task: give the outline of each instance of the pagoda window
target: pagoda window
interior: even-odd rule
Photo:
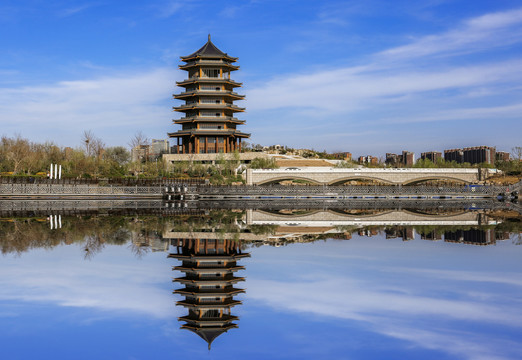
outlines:
[[[219,317],[219,310],[211,309],[213,310],[208,310],[203,313],[202,317],[205,318],[215,318]]]
[[[220,104],[221,102],[221,100],[220,99],[210,98],[203,98],[201,101],[201,103],[208,104],[215,104],[213,103]]]
[[[222,115],[219,113],[208,111],[202,111],[201,114],[201,116],[206,117],[219,117]]]
[[[203,90],[221,91],[220,90],[220,88],[218,87],[213,86],[215,85],[204,85],[200,88]]]
[[[210,123],[201,123],[200,125],[200,129],[206,129],[221,130],[223,129],[223,125],[219,125]]]
[[[216,138],[214,137],[207,137],[207,142],[210,144],[215,144],[216,140]]]
[[[203,69],[203,75],[204,77],[213,78],[219,78],[219,69]]]
[[[194,129],[196,128],[194,124],[183,124],[182,126],[182,130],[189,130]]]
[[[220,144],[224,143],[224,138],[222,137],[217,137],[218,141],[218,143],[222,143]]]

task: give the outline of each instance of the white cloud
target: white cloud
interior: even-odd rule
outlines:
[[[426,349],[433,349],[471,359],[507,359],[522,351],[520,344],[497,337],[487,328],[491,325],[520,329],[522,313],[515,303],[511,291],[499,292],[494,298],[477,296],[468,292],[466,285],[456,285],[454,281],[477,281],[476,277],[466,273],[446,272],[435,273],[399,268],[395,270],[405,273],[388,280],[377,280],[381,277],[372,270],[365,268],[360,271],[371,275],[353,277],[349,276],[323,275],[307,271],[306,280],[289,282],[256,279],[251,276],[247,279],[248,285],[248,298],[260,301],[278,310],[313,314],[321,318],[325,316],[346,320],[360,322],[371,328],[374,332],[406,341]],[[445,283],[434,282],[431,276],[441,276]],[[386,272],[395,269],[378,267],[379,271]],[[498,280],[498,277],[489,276],[490,280]],[[452,274],[457,276],[457,280],[450,278]],[[468,330],[474,328],[482,329],[478,331]],[[373,276],[377,276],[376,280],[369,279]]]
[[[381,101],[385,101],[391,97],[400,97],[407,102],[411,99],[404,95],[419,94],[428,92],[466,88],[519,81],[522,77],[522,61],[515,60],[504,62],[471,66],[467,66],[419,71],[409,70],[384,72],[370,68],[344,68],[319,72],[305,75],[296,75],[275,79],[260,87],[248,91],[248,110],[263,110],[287,107],[306,108],[316,108],[326,112],[353,111],[362,108],[374,106]]]
[[[98,5],[99,4],[93,3],[89,3],[85,4],[61,10],[58,15],[61,17],[66,17],[74,15],[84,11],[88,9]]]
[[[487,50],[513,44],[522,41],[522,9],[515,9],[508,11],[488,14],[468,20],[458,28],[439,35],[431,35],[420,38],[407,45],[401,46],[383,51],[380,54],[387,58],[396,58],[409,59],[417,57],[432,55],[445,55],[467,53],[477,51]]]
[[[176,77],[180,75],[173,69],[160,68],[153,70],[112,75],[90,80],[62,81],[51,85],[29,86],[14,88],[0,88],[0,120],[3,125],[2,133],[19,132],[24,129],[22,136],[35,131],[41,136],[50,135],[52,130],[69,134],[73,131],[80,133],[85,129],[108,132],[118,131],[130,138],[138,129],[170,125],[169,96],[174,90]]]

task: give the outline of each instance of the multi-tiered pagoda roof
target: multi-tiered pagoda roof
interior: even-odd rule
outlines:
[[[237,106],[234,101],[244,99],[244,95],[239,94],[233,90],[243,84],[233,81],[230,77],[231,72],[238,70],[239,66],[233,64],[238,60],[223,52],[212,43],[209,36],[207,43],[197,51],[187,56],[182,56],[181,60],[185,63],[178,67],[188,72],[188,78],[176,84],[185,90],[173,97],[186,103],[172,108],[176,111],[184,114],[181,118],[174,120],[175,124],[181,125],[182,129],[168,135],[178,140],[174,153],[188,154],[228,153],[241,150],[241,141],[251,135],[237,129],[237,125],[242,125],[246,121],[237,119],[235,114],[244,112],[245,108]]]

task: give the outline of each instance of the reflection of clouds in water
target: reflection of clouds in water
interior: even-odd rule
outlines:
[[[30,266],[20,266],[16,259],[4,258],[0,265],[0,300],[30,302],[45,302],[63,306],[91,308],[123,314],[144,314],[158,318],[175,317],[179,309],[174,306],[170,286],[170,265],[161,262],[128,260],[133,255],[125,251],[110,251],[110,246],[91,261],[79,260],[78,248],[69,248],[55,249],[52,254],[46,253],[44,257],[27,253],[24,262]]]
[[[421,273],[427,276],[430,276],[434,278],[459,281],[487,282],[521,286],[522,286],[522,279],[518,277],[521,275],[517,273],[508,273],[504,272],[500,273],[490,272],[479,272],[459,271],[451,270],[429,269],[414,269],[417,274]],[[386,270],[396,272],[409,273],[413,270],[409,268],[392,267]]]
[[[312,281],[297,283],[290,283],[249,279],[248,297],[262,300],[276,307],[285,306],[293,310],[314,312],[318,314],[358,320],[368,320],[374,316],[396,313],[402,316],[443,316],[450,319],[457,320],[483,321],[513,326],[520,325],[522,318],[522,311],[511,304],[499,304],[483,303],[476,299],[461,299],[468,295],[465,291],[457,291],[445,294],[460,300],[454,300],[418,295],[416,289],[405,289],[400,293],[387,286],[382,288],[366,289],[364,283],[357,283],[340,278],[331,277],[322,281]]]
[[[287,310],[362,322],[374,332],[410,342],[425,349],[436,350],[471,359],[498,359],[517,358],[516,354],[522,353],[522,346],[517,342],[502,338],[496,333],[500,327],[504,335],[514,331],[519,334],[522,321],[522,312],[519,299],[513,294],[520,294],[520,281],[506,279],[504,274],[479,273],[439,270],[419,270],[411,268],[387,266],[380,269],[369,267],[357,274],[349,269],[345,269],[349,275],[341,276],[342,266],[336,274],[326,275],[322,269],[312,273],[309,268],[300,270],[307,274],[308,281],[288,282],[273,280],[264,280],[250,276],[248,280],[248,298],[258,300],[278,310]]]

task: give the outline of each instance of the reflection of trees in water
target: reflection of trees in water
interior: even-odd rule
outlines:
[[[154,233],[158,237],[162,229],[162,219],[157,217],[147,217],[143,218],[125,217],[90,216],[86,217],[62,217],[62,228],[51,230],[45,218],[19,219],[12,219],[0,222],[0,252],[5,253],[16,253],[20,254],[35,248],[46,248],[50,249],[56,246],[64,245],[77,244],[83,248],[86,259],[92,258],[95,254],[100,252],[107,244],[118,245],[124,245],[138,238],[143,234]]]
[[[104,249],[107,244],[116,245],[129,245],[129,249],[138,257],[142,257],[150,251],[159,250],[153,247],[163,243],[162,235],[165,231],[190,233],[201,232],[213,232],[218,239],[240,240],[244,234],[250,233],[257,235],[266,236],[267,244],[275,237],[278,245],[296,242],[310,242],[332,238],[349,240],[354,232],[368,236],[381,234],[388,228],[388,235],[399,234],[407,234],[407,229],[413,228],[424,239],[440,239],[445,232],[468,231],[472,229],[494,230],[496,239],[504,238],[506,233],[522,233],[522,218],[511,215],[496,214],[493,218],[498,218],[499,224],[478,226],[460,225],[417,225],[412,227],[382,226],[339,226],[331,227],[332,232],[316,233],[322,229],[310,230],[310,234],[305,227],[283,229],[277,225],[264,224],[247,226],[244,222],[245,212],[238,210],[216,210],[206,211],[202,210],[197,213],[165,216],[149,215],[129,215],[107,216],[100,215],[82,216],[62,216],[62,228],[51,230],[46,218],[27,218],[3,219],[0,223],[0,252],[5,253],[22,253],[34,248],[43,248],[50,249],[56,246],[76,244],[83,249],[85,258],[89,259]],[[316,210],[284,210],[284,214],[290,217],[295,214],[309,213]],[[365,214],[384,211],[382,210],[358,210],[354,212],[348,209],[351,214]],[[245,247],[263,245],[263,243],[243,241]],[[293,237],[284,237],[287,231],[294,232]],[[514,239],[515,244],[521,243],[519,238]]]
[[[244,212],[240,211],[227,210],[225,211],[210,211],[195,215],[169,216],[120,216],[91,215],[87,216],[62,216],[62,227],[58,229],[51,229],[46,218],[17,218],[0,220],[0,251],[5,254],[10,253],[16,253],[20,254],[35,248],[46,248],[50,249],[62,245],[78,244],[83,249],[85,258],[89,259],[104,249],[107,244],[114,245],[122,245],[129,244],[129,248],[136,256],[141,257],[150,251],[151,245],[155,240],[161,239],[162,234],[167,225],[170,229],[190,232],[199,229],[211,229],[216,232],[218,236],[231,233],[239,233]]]

